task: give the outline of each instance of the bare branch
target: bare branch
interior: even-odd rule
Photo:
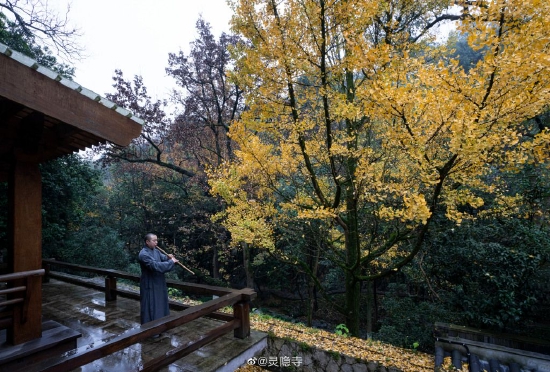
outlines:
[[[8,20],[16,24],[25,35],[30,38],[35,40],[39,45],[46,48],[55,50],[61,58],[68,61],[73,60],[79,60],[82,56],[83,48],[78,44],[77,40],[81,35],[79,30],[70,26],[68,17],[70,10],[70,4],[68,4],[64,14],[59,14],[52,10],[48,3],[48,0],[0,0],[0,12],[4,14]]]

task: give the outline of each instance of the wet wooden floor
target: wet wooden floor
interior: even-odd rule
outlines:
[[[120,297],[116,301],[106,302],[102,292],[52,279],[49,283],[43,284],[43,320],[54,320],[82,334],[78,341],[78,348],[86,346],[91,348],[97,346],[126,331],[140,326],[139,311],[139,301]],[[164,354],[173,348],[184,345],[199,338],[203,334],[221,324],[215,320],[201,318],[163,334],[158,338],[137,344],[75,370],[86,372],[108,372],[137,371],[143,363]],[[193,372],[232,371],[244,364],[253,354],[255,349],[261,348],[266,341],[266,334],[252,330],[250,338],[243,340],[234,338],[232,332],[161,370],[173,372],[180,371]],[[172,315],[176,312],[171,310]]]

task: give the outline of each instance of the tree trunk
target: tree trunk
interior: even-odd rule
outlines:
[[[315,282],[311,277],[308,277],[308,296],[307,319],[307,325],[310,326],[312,325],[313,312],[315,311],[316,307]],[[318,271],[320,252],[319,246],[315,245],[309,252],[309,265],[311,268],[311,274],[315,277],[317,277]]]
[[[360,247],[358,235],[358,220],[355,200],[351,188],[346,191],[346,199],[347,211],[346,216],[347,228],[345,241],[346,251],[347,269],[345,275],[345,294],[346,324],[352,336],[359,336],[359,316],[361,293],[361,284],[357,278],[361,275],[360,256]]]
[[[346,325],[349,331],[352,336],[359,336],[359,320],[360,298],[361,295],[360,290],[360,282],[356,280],[356,276],[349,269],[346,273],[345,286],[346,294],[345,292],[346,314]]]
[[[251,268],[250,255],[250,249],[247,243],[242,241],[241,246],[242,244],[243,254],[243,266],[245,271],[246,279],[246,287],[249,288],[254,288],[254,280]]]
[[[307,303],[308,301],[307,308],[307,326],[310,327],[312,326],[313,309],[314,301],[314,290],[313,292],[314,286],[313,287],[311,283],[312,282],[310,279],[308,286],[308,298]]]
[[[212,269],[212,277],[215,279],[219,279],[219,272],[218,253],[218,248],[216,244],[214,244],[213,247]],[[226,244],[224,243],[223,243],[224,245]]]
[[[367,337],[370,338],[373,330],[373,315],[375,306],[374,297],[374,290],[373,292],[374,282],[370,280],[366,281],[367,297],[367,306],[366,323],[367,323],[366,327]]]

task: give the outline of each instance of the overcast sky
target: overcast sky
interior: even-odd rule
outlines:
[[[176,53],[182,50],[188,54],[189,43],[197,38],[196,22],[200,15],[211,24],[213,34],[217,40],[222,32],[229,32],[228,22],[231,16],[231,11],[224,0],[49,0],[50,7],[63,15],[68,4],[71,3],[69,18],[71,25],[80,29],[83,35],[79,42],[84,48],[86,57],[81,61],[71,62],[76,68],[75,82],[101,95],[114,92],[112,77],[116,69],[121,69],[126,79],[131,79],[135,75],[141,75],[152,98],[161,99],[166,98],[173,87],[173,79],[166,76],[165,69],[168,64],[168,53]]]
[[[217,40],[222,32],[229,32],[228,24],[232,13],[225,0],[47,0],[51,10],[63,15],[70,3],[69,20],[72,26],[79,28],[83,35],[78,42],[84,47],[85,58],[81,61],[71,61],[76,68],[75,82],[103,96],[114,92],[112,77],[116,68],[122,70],[126,80],[132,79],[136,75],[141,75],[150,95],[154,99],[168,98],[171,91],[175,86],[173,79],[166,76],[165,69],[168,64],[168,53],[177,53],[181,50],[188,54],[189,43],[197,38],[196,22],[200,15],[212,26],[212,32]]]

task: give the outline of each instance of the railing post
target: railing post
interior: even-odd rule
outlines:
[[[49,273],[50,273],[51,268],[51,264],[47,263],[43,263],[43,267],[45,271],[45,273],[43,277],[42,278],[42,282],[45,283],[49,283],[50,281]]]
[[[255,298],[256,294],[252,289],[246,288],[242,290],[242,300],[233,305],[233,314],[235,319],[239,319],[241,323],[241,327],[234,329],[234,337],[244,339],[250,336],[250,303],[253,298]]]
[[[19,272],[2,276],[3,281],[9,282],[9,286],[12,290],[7,289],[8,300],[4,302],[10,310],[12,318],[11,323],[7,329],[7,335],[6,340],[13,345],[18,345],[27,341],[41,337],[42,333],[42,323],[41,319],[42,307],[42,289],[40,276],[44,275],[44,270],[31,270],[33,271]]]
[[[116,277],[112,276],[107,276],[105,279],[105,300],[108,301],[113,301],[117,299],[117,292],[116,294],[117,286],[117,281]]]

